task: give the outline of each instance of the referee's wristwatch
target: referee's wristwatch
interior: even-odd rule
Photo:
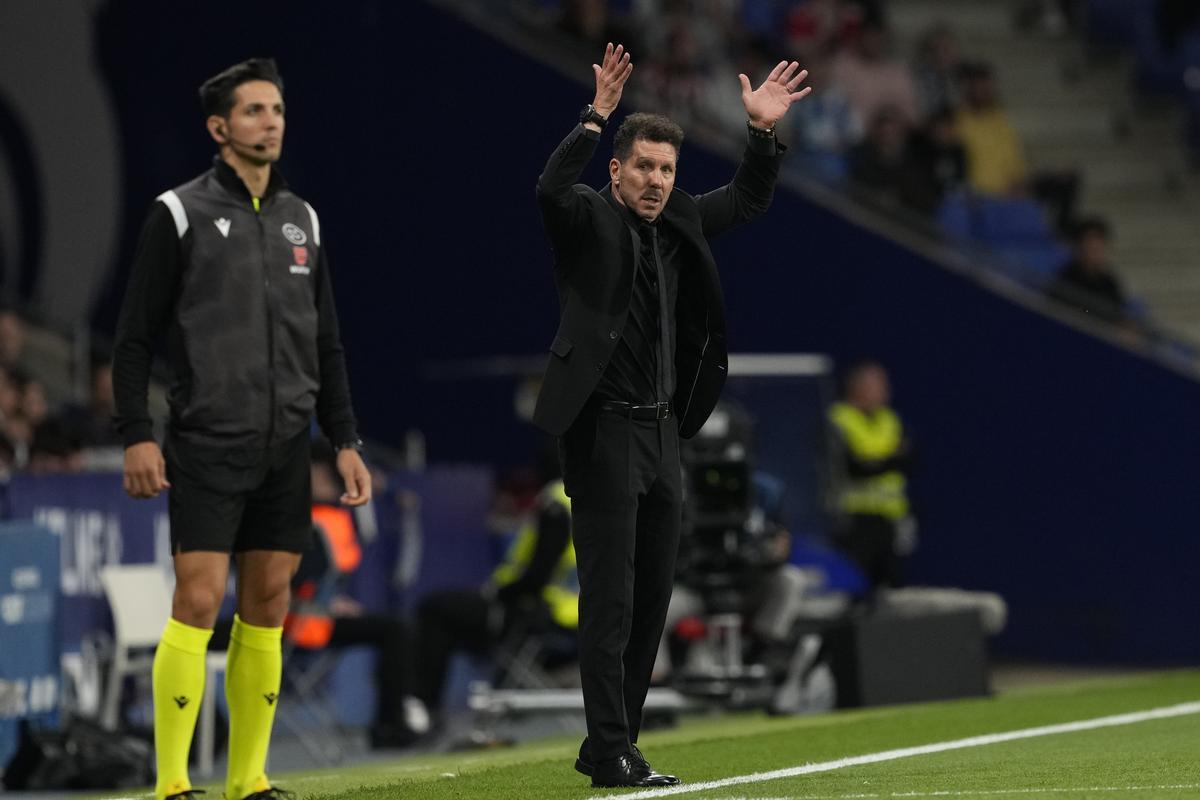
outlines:
[[[349,449],[353,449],[361,454],[364,448],[364,444],[361,438],[357,438],[353,440],[341,443],[335,446],[335,451],[340,453],[342,450]]]

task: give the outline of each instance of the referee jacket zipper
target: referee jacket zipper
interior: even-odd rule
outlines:
[[[266,443],[269,448],[274,442],[274,432],[277,400],[276,395],[275,372],[274,318],[272,300],[272,291],[265,230],[262,215],[269,198],[262,198],[255,213],[259,231],[262,274],[264,287],[264,298],[266,314],[266,329],[268,364],[267,374],[269,399]]]

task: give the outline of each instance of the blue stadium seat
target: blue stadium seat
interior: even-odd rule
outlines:
[[[1005,246],[999,249],[998,254],[1002,271],[1024,284],[1040,289],[1048,286],[1071,257],[1071,250],[1065,245],[1055,240],[1043,243]]]
[[[1031,199],[1013,199],[981,196],[976,199],[977,223],[974,230],[975,238],[984,243],[996,245],[1038,245],[1052,243],[1053,237],[1040,204]]]
[[[974,225],[973,221],[974,215],[971,199],[965,192],[954,192],[946,196],[936,214],[936,220],[938,228],[946,237],[957,240],[966,241],[972,238]]]

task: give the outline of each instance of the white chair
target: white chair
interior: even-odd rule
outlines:
[[[157,564],[123,564],[103,567],[99,575],[112,612],[114,627],[114,655],[102,703],[101,724],[112,731],[118,727],[122,681],[129,676],[149,676],[152,670],[154,654],[172,607],[172,587],[167,573]],[[219,687],[218,678],[226,669],[226,654],[223,650],[206,653],[205,690],[201,704],[198,731],[198,773],[205,778],[212,774],[214,764],[216,692]]]
[[[154,654],[172,607],[172,594],[168,579],[162,568],[155,564],[123,564],[105,566],[100,571],[100,578],[111,609],[114,627],[113,658],[102,703],[100,723],[105,729],[114,730],[119,726],[120,696],[124,678],[132,676],[149,676],[152,670]]]

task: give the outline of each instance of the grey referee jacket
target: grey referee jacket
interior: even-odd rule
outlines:
[[[204,174],[159,196],[145,227],[122,310],[113,364],[118,426],[128,444],[152,438],[145,397],[152,351],[164,332],[172,378],[169,390],[171,432],[184,440],[221,445],[266,446],[289,438],[307,427],[315,412],[326,434],[336,445],[357,439],[357,434],[317,211],[290,191],[275,169],[257,212],[243,182],[229,166],[219,160]]]

